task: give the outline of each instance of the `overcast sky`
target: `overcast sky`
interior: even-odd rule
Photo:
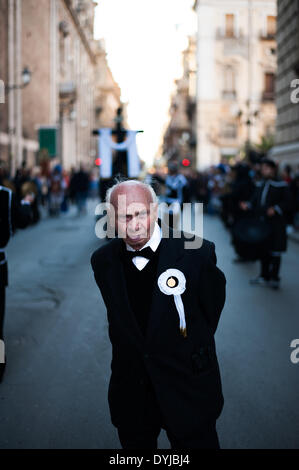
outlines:
[[[99,4],[96,10],[95,33],[97,39],[104,38],[106,46],[108,62],[115,79],[122,89],[122,100],[129,103],[128,108],[128,118],[131,129],[143,129],[145,133],[138,136],[138,146],[140,155],[147,163],[151,163],[158,149],[162,133],[168,119],[168,112],[170,101],[170,96],[174,89],[174,80],[180,77],[182,72],[182,60],[181,51],[185,49],[187,45],[186,37],[196,29],[196,14],[191,10],[195,0],[99,0]]]

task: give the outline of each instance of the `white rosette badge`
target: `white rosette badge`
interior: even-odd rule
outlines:
[[[158,279],[158,285],[162,293],[169,295],[173,295],[175,304],[179,315],[180,321],[180,330],[181,334],[185,337],[187,336],[186,329],[186,324],[184,307],[181,296],[186,290],[186,279],[183,273],[176,269],[168,269],[160,275]]]

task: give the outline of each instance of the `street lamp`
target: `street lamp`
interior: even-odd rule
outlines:
[[[248,99],[247,104],[247,111],[245,115],[241,109],[238,112],[236,109],[236,116],[240,124],[246,125],[247,129],[247,138],[245,144],[245,151],[246,159],[248,160],[250,159],[251,143],[251,131],[252,127],[254,124],[254,120],[258,118],[260,114],[259,111],[260,110],[250,111],[249,106],[250,104]],[[242,119],[243,116],[243,121]]]
[[[22,72],[22,78],[23,84],[22,86],[24,87],[28,85],[30,83],[31,79],[31,72],[28,67],[25,67]]]
[[[22,83],[18,85],[10,85],[6,87],[6,92],[8,92],[15,89],[22,89],[24,88],[30,83],[32,74],[28,67],[24,67],[24,68],[21,75],[22,79]]]

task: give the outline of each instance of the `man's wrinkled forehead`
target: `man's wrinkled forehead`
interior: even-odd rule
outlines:
[[[125,190],[117,190],[111,194],[111,202],[115,209],[119,211],[120,209],[125,210],[123,209],[133,206],[131,205],[138,206],[136,205],[142,206],[141,205],[145,206],[149,208],[152,202],[152,198],[150,192],[143,188],[136,187],[132,186],[132,188],[125,188]]]
[[[147,213],[150,209],[150,208],[149,204],[145,204],[140,202],[132,202],[128,204],[126,200],[120,200],[116,208],[116,212],[119,214],[130,215],[137,215],[141,213],[146,212]]]

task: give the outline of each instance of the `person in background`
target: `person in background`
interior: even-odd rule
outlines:
[[[266,158],[261,162],[261,171],[262,179],[257,186],[252,197],[251,201],[240,201],[240,208],[245,211],[252,210],[259,216],[264,218],[267,222],[271,230],[271,234],[266,249],[262,255],[260,260],[261,266],[260,274],[257,278],[250,281],[251,285],[257,285],[268,286],[277,289],[280,287],[280,280],[281,254],[287,250],[287,239],[285,215],[289,210],[291,202],[288,184],[284,181],[278,180],[277,175],[277,168],[275,162]]]
[[[287,184],[291,184],[292,180],[293,180],[292,175],[292,169],[290,165],[285,165],[282,172],[282,180],[286,182]]]
[[[165,185],[165,192],[161,200],[166,203],[169,207],[168,214],[164,213],[163,219],[166,221],[167,217],[169,226],[173,228],[179,229],[180,212],[183,206],[183,204],[188,198],[187,194],[188,192],[188,182],[185,176],[179,172],[178,161],[168,161],[168,174],[166,178],[156,175],[155,174],[155,179],[156,179]]]
[[[299,173],[295,174],[293,179],[290,185],[291,198],[292,202],[292,218],[291,216],[293,230],[299,230]]]
[[[74,174],[70,183],[71,191],[77,205],[78,215],[85,214],[87,213],[87,202],[89,187],[89,175],[81,164],[79,171]]]
[[[60,165],[56,165],[50,176],[49,181],[49,215],[54,216],[59,216],[61,209],[61,205],[63,201],[65,188],[65,182],[62,173],[62,169]]]
[[[69,205],[68,205],[70,194],[70,189],[69,191],[70,185],[70,178],[68,172],[65,170],[63,170],[63,174],[62,172],[63,178],[64,189],[63,200],[61,206],[61,212],[65,213],[68,211]]]
[[[8,285],[8,274],[7,261],[5,253],[5,249],[11,236],[16,230],[18,228],[26,228],[32,221],[32,211],[30,207],[34,200],[34,195],[26,195],[19,203],[16,196],[12,190],[2,185],[5,172],[4,164],[0,161],[0,340],[4,343],[4,327],[5,305],[5,300],[6,288]],[[4,361],[0,363],[0,383],[2,380],[6,364],[6,357]]]

